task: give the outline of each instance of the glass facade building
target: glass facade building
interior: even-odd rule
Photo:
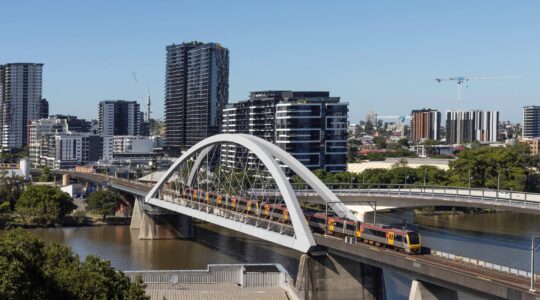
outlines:
[[[260,137],[277,145],[295,157],[311,170],[321,169],[333,172],[346,171],[347,137],[348,103],[341,103],[339,97],[330,97],[329,92],[264,91],[251,92],[249,100],[238,102],[225,109],[223,113],[223,133],[247,133]],[[231,164],[244,155],[243,150],[234,145],[223,145],[221,155],[223,163]]]
[[[222,112],[228,102],[229,51],[219,44],[213,43],[191,42],[167,46],[167,56],[165,98],[165,150],[169,155],[178,156],[182,152],[205,138],[220,132],[222,120]]]

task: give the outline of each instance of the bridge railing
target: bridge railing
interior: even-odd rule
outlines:
[[[499,190],[476,188],[469,188],[445,186],[420,185],[402,184],[374,184],[354,183],[325,183],[334,193],[341,196],[350,195],[404,196],[438,197],[455,198],[468,198],[472,200],[489,201],[499,201],[504,203],[535,206],[540,206],[540,194],[506,190]],[[294,184],[293,187],[297,192],[312,192],[311,188],[304,184]]]
[[[467,264],[476,266],[487,269],[522,277],[531,278],[531,272],[497,264],[492,263],[482,260],[460,256],[454,254],[436,250],[431,249],[431,255],[454,261],[461,262]],[[540,276],[536,273],[535,276],[537,278]]]
[[[187,208],[196,210],[222,217],[256,227],[265,228],[266,230],[276,232],[282,235],[294,236],[295,234],[293,226],[284,222],[281,222],[267,218],[261,215],[262,207],[258,213],[250,214],[242,209],[237,204],[235,209],[230,209],[227,205],[221,206],[215,206],[214,200],[207,202],[202,199],[194,199],[188,194],[187,196],[170,189],[160,189],[156,195],[159,199],[186,207]]]

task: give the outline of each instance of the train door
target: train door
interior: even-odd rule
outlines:
[[[265,216],[270,217],[270,206],[269,204],[265,204],[264,207],[264,212]]]
[[[361,226],[363,225],[357,225],[356,232],[356,237],[359,238],[361,237],[363,227]]]
[[[328,222],[328,231],[333,232],[335,227],[335,220],[333,219],[329,219]]]
[[[220,195],[218,195],[217,200],[217,205],[220,206],[221,206],[222,202],[222,196]]]
[[[388,244],[393,246],[394,244],[394,240],[395,234],[392,232],[387,232],[386,236],[387,238],[387,242]]]

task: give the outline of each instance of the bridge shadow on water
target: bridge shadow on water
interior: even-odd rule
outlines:
[[[295,278],[298,270],[301,253],[295,250],[283,247],[263,240],[214,225],[197,221],[194,225],[195,235],[193,242],[232,258],[240,263],[279,263],[286,269],[293,278]]]

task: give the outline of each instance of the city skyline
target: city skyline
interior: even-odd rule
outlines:
[[[539,22],[533,19],[540,6],[533,2],[516,4],[492,3],[486,1],[448,6],[407,3],[368,4],[354,3],[338,7],[322,2],[306,2],[284,5],[264,4],[256,5],[244,2],[211,3],[216,10],[205,10],[202,6],[190,2],[176,3],[161,2],[157,7],[162,13],[159,18],[151,14],[148,4],[119,1],[101,9],[105,2],[77,5],[62,1],[44,4],[37,2],[4,4],[13,12],[0,21],[4,28],[24,17],[17,11],[24,12],[25,26],[4,34],[2,63],[22,61],[44,63],[43,97],[49,99],[51,114],[74,114],[84,118],[95,118],[95,105],[105,99],[124,99],[145,102],[131,74],[135,72],[144,89],[149,88],[153,99],[153,115],[163,120],[165,52],[166,45],[192,40],[221,43],[231,50],[230,92],[229,103],[236,103],[252,90],[328,90],[350,103],[350,120],[357,123],[370,109],[381,115],[406,115],[412,109],[432,107],[442,111],[455,109],[455,84],[435,82],[434,78],[458,76],[499,76],[518,75],[524,77],[516,80],[472,82],[463,94],[463,109],[485,109],[502,111],[501,119],[521,122],[523,106],[532,105],[540,98],[540,88],[534,84],[540,64],[536,50],[535,31]],[[188,26],[194,19],[207,16],[212,22],[199,26]],[[262,12],[273,16],[272,24],[261,21]],[[48,22],[33,21],[33,16],[47,15]],[[300,17],[294,12],[301,9],[306,17]],[[39,52],[31,46],[40,42]],[[182,19],[176,16],[180,8],[183,13]],[[63,26],[69,20],[70,28]]]

